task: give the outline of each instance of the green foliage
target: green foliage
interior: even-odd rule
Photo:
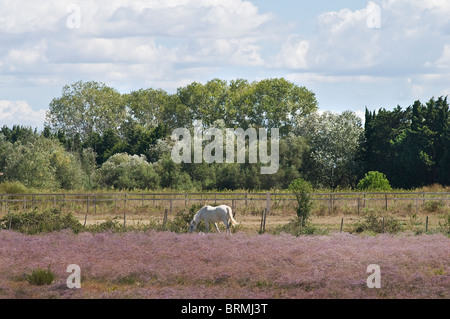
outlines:
[[[305,226],[307,221],[310,217],[311,212],[313,204],[312,199],[312,193],[313,189],[312,188],[311,183],[302,179],[303,178],[298,178],[292,182],[289,186],[289,190],[295,194],[298,203],[297,210],[297,215],[298,219],[302,221],[302,226]]]
[[[110,157],[96,172],[97,181],[102,187],[120,189],[133,189],[137,188],[144,189],[154,189],[159,187],[159,176],[156,172],[152,164],[147,162],[145,156],[129,155],[125,153],[119,153]]]
[[[204,206],[200,204],[192,204],[187,211],[183,210],[177,213],[174,219],[167,222],[165,229],[173,232],[180,233],[188,233],[190,223],[197,212],[199,210]],[[206,230],[204,223],[200,223],[197,228],[198,232],[199,231],[205,232]]]
[[[444,209],[445,205],[445,202],[443,201],[427,201],[425,204],[423,209],[427,212],[430,213],[435,213],[439,212]]]
[[[402,224],[397,218],[390,216],[384,217],[374,212],[369,212],[367,215],[358,221],[353,225],[353,232],[360,233],[364,232],[383,233],[396,233],[402,230]]]
[[[360,164],[357,160],[363,135],[363,130],[360,118],[353,112],[346,111],[341,114],[337,114],[330,112],[325,112],[322,114],[314,113],[299,119],[295,132],[299,136],[305,137],[309,149],[305,154],[305,162],[302,168],[303,175],[317,187],[324,187],[335,189],[338,185],[342,187],[347,187],[354,186],[356,182],[358,173],[361,169]]]
[[[292,221],[287,224],[275,227],[275,229],[271,232],[276,235],[283,233],[289,234],[293,235],[297,237],[303,235],[325,235],[328,233],[326,230],[322,230],[309,224],[303,225],[302,224],[299,219],[295,219],[297,220]]]
[[[86,176],[81,167],[79,159],[75,156],[66,152],[63,146],[56,139],[48,139],[39,135],[32,141],[23,144],[20,140],[12,144],[0,138],[0,155],[2,159],[0,163],[3,167],[0,167],[4,173],[3,178],[7,181],[18,181],[30,188],[51,190],[60,189],[80,189],[84,184]]]
[[[70,213],[62,214],[57,210],[53,209],[40,212],[35,209],[31,211],[16,213],[9,213],[0,219],[0,229],[9,229],[30,235],[35,234],[52,232],[64,229],[69,229],[78,234],[82,230],[82,226],[76,218]]]
[[[32,285],[42,286],[43,285],[50,285],[54,282],[55,277],[54,273],[49,269],[44,269],[38,268],[34,270],[29,274],[27,274],[25,278],[26,278],[27,282],[31,284]]]
[[[119,217],[115,216],[117,217],[111,218],[113,219],[109,218],[105,221],[101,223],[97,224],[89,225],[85,230],[89,232],[95,233],[108,232],[120,232],[124,231],[124,227],[123,226],[118,220]]]
[[[357,189],[363,191],[387,191],[392,189],[389,183],[389,182],[384,174],[376,171],[369,171],[365,176],[365,177],[358,182]]]
[[[5,194],[28,194],[32,192],[24,185],[20,182],[16,181],[12,182],[4,182],[0,184],[0,193]]]
[[[443,232],[448,236],[450,236],[450,213],[446,213],[443,217],[443,222],[439,221],[439,225],[442,232]]]

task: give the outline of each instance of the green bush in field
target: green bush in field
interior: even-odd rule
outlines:
[[[445,204],[443,201],[427,201],[425,204],[424,209],[426,212],[431,213],[439,212],[440,210],[444,208]]]
[[[86,228],[87,231],[95,233],[110,231],[113,232],[120,232],[124,230],[124,228],[117,219],[119,217],[114,217],[113,219],[109,218],[104,222],[98,224],[92,225]]]
[[[301,224],[299,219],[290,222],[284,225],[279,226],[275,227],[275,229],[271,232],[275,235],[278,235],[282,233],[284,233],[293,235],[297,237],[301,235],[325,235],[329,232],[326,230],[322,230],[309,224],[305,225]]]
[[[31,235],[34,234],[45,233],[65,229],[69,229],[76,233],[80,232],[83,227],[75,217],[71,213],[61,214],[58,210],[54,209],[41,212],[35,209],[29,212],[9,213],[0,219],[0,229],[8,229]]]
[[[50,269],[43,269],[39,268],[32,271],[31,274],[27,274],[26,277],[27,282],[33,285],[39,285],[37,286],[46,285],[51,285],[55,278],[55,276],[53,273]]]
[[[184,210],[177,213],[174,219],[170,221],[167,221],[165,228],[167,230],[178,233],[187,233],[189,228],[190,223],[195,215],[204,205],[198,204],[192,204],[187,211]],[[204,223],[200,223],[197,227],[197,230],[205,232],[206,230]]]
[[[289,190],[295,194],[298,203],[297,210],[297,217],[301,222],[302,226],[305,226],[307,221],[310,216],[313,204],[312,199],[312,193],[313,189],[311,183],[302,179],[303,178],[299,178],[291,182],[289,186]]]
[[[357,189],[363,191],[365,190],[370,191],[385,191],[390,190],[392,189],[388,180],[386,177],[386,175],[377,171],[369,171],[365,176],[365,177],[360,180],[357,185]]]
[[[402,224],[399,220],[394,217],[390,216],[384,218],[384,226],[383,223],[383,216],[379,216],[379,215],[373,212],[369,212],[367,215],[354,224],[353,228],[353,232],[360,233],[365,231],[377,233],[396,233],[402,230]]]
[[[13,182],[4,182],[0,184],[0,193],[5,194],[25,194],[30,193],[29,189],[19,181],[15,181]]]

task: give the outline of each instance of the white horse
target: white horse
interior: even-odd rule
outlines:
[[[208,233],[209,231],[209,223],[214,223],[216,230],[220,233],[217,223],[222,221],[226,227],[227,231],[227,234],[231,234],[230,226],[240,224],[233,218],[232,209],[226,205],[222,205],[215,207],[207,205],[202,208],[195,214],[193,219],[190,224],[189,231],[191,233],[196,230],[198,224],[202,221],[204,222]]]

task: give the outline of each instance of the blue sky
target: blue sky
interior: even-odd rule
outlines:
[[[48,105],[53,98],[60,96],[62,87],[80,80],[103,82],[123,93],[142,88],[161,88],[173,93],[179,87],[195,81],[204,83],[213,78],[229,80],[240,78],[254,81],[266,78],[283,77],[314,92],[319,103],[319,109],[337,112],[351,110],[362,116],[366,106],[372,110],[382,107],[389,109],[399,105],[405,108],[418,99],[423,101],[450,93],[450,1],[446,0],[350,0],[346,1],[242,0],[110,0],[88,1],[84,0],[10,1],[0,0],[0,125],[22,124],[42,128]]]

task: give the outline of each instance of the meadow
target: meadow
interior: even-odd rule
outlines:
[[[110,232],[96,233],[84,232],[77,235],[67,230],[37,235],[26,235],[2,229],[0,233],[0,298],[218,298],[437,298],[450,298],[450,251],[449,238],[441,234],[413,236],[396,236],[389,234],[373,236],[362,236],[345,233],[336,233],[326,236],[261,235],[252,235],[240,232],[228,237],[216,233],[204,234],[178,234],[166,231],[160,232],[155,231],[115,233]],[[50,285],[36,286],[27,281],[27,275],[37,268],[48,269],[56,276]],[[70,263],[81,267],[81,289],[67,289],[66,280],[70,274],[65,271]],[[369,264],[379,264],[381,272],[381,288],[368,288],[366,280],[370,274],[366,272]]]

